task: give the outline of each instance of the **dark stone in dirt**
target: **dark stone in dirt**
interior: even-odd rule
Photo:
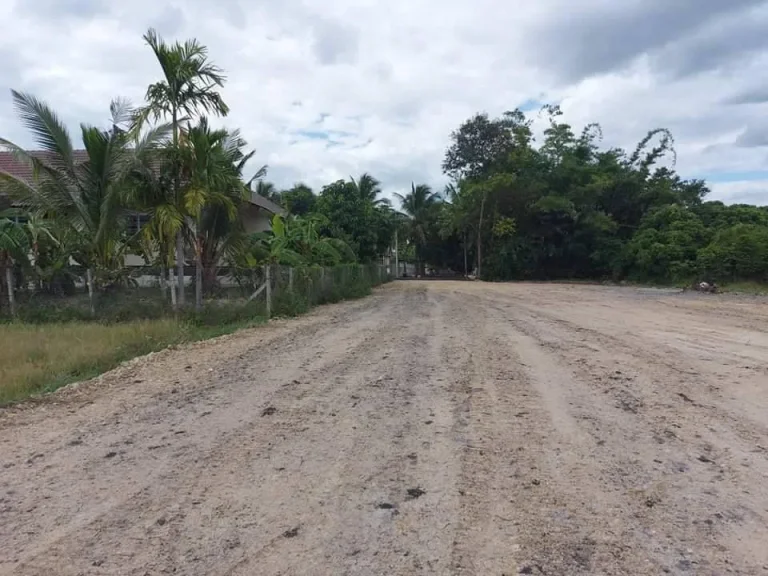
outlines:
[[[143,383],[143,380],[139,379],[135,379],[137,380],[134,380],[134,384],[138,384]]]
[[[262,416],[269,416],[275,414],[277,411],[276,407],[270,406],[266,408],[262,411]]]
[[[68,446],[78,446],[83,444],[83,441],[80,439],[76,439],[71,441],[68,443]]]
[[[533,574],[533,568],[530,566],[524,566],[519,570],[518,574]]]
[[[117,456],[117,452],[112,451],[112,452],[107,453],[105,456],[105,458],[109,459],[110,458],[115,458],[113,457]]]
[[[395,507],[393,504],[384,502],[377,505],[377,508],[380,509],[394,509]]]
[[[164,518],[159,518],[156,523],[157,523],[158,526],[162,526],[166,524],[167,520]]]
[[[433,421],[432,420],[428,420],[424,422],[426,424],[424,425],[429,425],[433,423]]]
[[[103,566],[104,560],[97,560],[92,562],[92,566],[97,567]]]
[[[532,484],[536,486],[540,485],[540,480],[536,479],[533,479],[532,482]]]
[[[283,537],[288,538],[293,538],[297,536],[299,531],[299,527],[296,527],[285,531],[282,535]]]
[[[207,416],[213,413],[212,412],[212,411],[207,410],[209,411],[205,411],[200,414],[201,417]]]
[[[36,460],[44,457],[45,456],[41,453],[36,453],[38,454],[34,454],[25,462],[28,464],[33,464]]]
[[[419,487],[414,487],[416,488],[409,488],[407,491],[407,499],[416,499],[422,496],[427,493],[424,490]]]
[[[693,404],[695,404],[695,402],[689,397],[686,394],[682,393],[678,393],[678,396],[686,402]]]
[[[415,453],[411,453],[407,455],[407,458],[413,461],[416,461],[417,459],[417,454]]]
[[[713,461],[711,459],[704,455],[700,455],[698,458],[698,460],[704,463],[713,463]]]

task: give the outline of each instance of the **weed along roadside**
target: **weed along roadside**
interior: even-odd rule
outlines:
[[[303,314],[314,306],[367,296],[372,288],[389,280],[386,269],[378,265],[362,266],[355,265],[331,268],[292,268],[271,266],[268,273],[269,289],[262,290],[258,297],[251,299],[243,293],[240,297],[206,301],[201,309],[177,312],[156,305],[151,296],[143,299],[141,293],[126,292],[124,302],[119,301],[120,294],[110,295],[115,300],[102,308],[105,316],[85,322],[80,315],[87,312],[78,301],[47,302],[37,309],[33,306],[19,310],[20,320],[0,324],[0,405],[22,400],[33,395],[49,393],[66,384],[90,378],[113,368],[127,360],[175,345],[207,339],[262,324],[270,317],[285,317]]]

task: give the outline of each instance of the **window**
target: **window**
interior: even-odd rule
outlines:
[[[129,217],[128,228],[128,234],[132,236],[137,234],[143,227],[147,225],[150,219],[149,215],[143,214],[134,214]]]

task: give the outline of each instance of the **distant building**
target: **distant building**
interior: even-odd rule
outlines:
[[[271,218],[275,214],[285,214],[284,209],[272,201],[253,192],[247,204],[241,212],[241,218],[246,231],[250,234],[269,230]],[[33,175],[31,167],[24,163],[18,161],[12,153],[0,151],[0,172],[4,172],[18,179],[32,183]],[[137,213],[131,215],[129,223],[129,231],[134,233],[139,231],[148,221],[147,214]],[[129,255],[126,259],[126,264],[130,266],[144,266],[144,259],[137,255]],[[2,188],[3,184],[0,181],[0,208],[13,206]],[[87,160],[86,150],[74,150],[75,163]],[[44,161],[49,154],[41,151],[31,151],[31,155]],[[18,218],[23,221],[23,216]]]

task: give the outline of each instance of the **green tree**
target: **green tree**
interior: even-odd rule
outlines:
[[[380,242],[378,223],[382,214],[368,197],[361,196],[355,183],[348,181],[340,180],[323,187],[318,197],[316,212],[324,217],[326,223],[322,229],[323,235],[340,239],[351,247],[361,262],[373,262],[380,254],[379,248]]]
[[[180,212],[184,202],[182,196],[181,166],[179,159],[179,141],[182,122],[189,122],[192,117],[201,112],[226,116],[229,110],[217,89],[223,86],[225,79],[222,70],[208,60],[207,48],[193,38],[182,43],[166,44],[153,29],[149,29],[143,37],[154,53],[163,73],[163,80],[149,85],[146,95],[146,105],[139,116],[141,120],[151,116],[155,119],[170,118],[172,134],[172,152],[171,156],[173,176],[171,193],[177,207]],[[181,306],[185,305],[184,276],[184,234],[180,229],[176,234],[176,253],[179,288],[178,301]]]
[[[105,130],[81,124],[81,135],[85,156],[82,161],[76,160],[70,135],[57,115],[45,104],[32,96],[13,91],[12,95],[21,119],[33,134],[37,144],[44,154],[40,156],[31,155],[7,140],[0,140],[0,145],[12,150],[20,161],[28,164],[36,176],[32,183],[19,180],[8,174],[0,174],[11,194],[27,211],[55,219],[62,231],[72,239],[70,256],[85,268],[92,312],[94,313],[94,288],[110,286],[125,277],[124,258],[128,246],[123,237],[126,211],[122,202],[123,188],[135,154],[142,154],[144,149],[154,147],[158,137],[157,131],[148,132],[134,150],[127,146],[127,133],[114,128],[125,120],[118,106],[113,108],[113,129]]]
[[[509,155],[516,145],[525,145],[531,138],[530,123],[520,110],[506,112],[501,118],[490,119],[486,113],[477,114],[462,124],[451,136],[451,144],[446,152],[442,167],[444,172],[455,180],[463,178],[476,180],[487,176],[507,161]]]
[[[207,119],[203,116],[198,124],[188,129],[181,147],[183,186],[182,194],[185,210],[193,224],[191,232],[195,258],[195,282],[196,308],[201,308],[204,288],[211,292],[216,282],[216,269],[223,256],[223,252],[233,244],[242,232],[238,216],[240,207],[247,198],[248,191],[241,178],[245,163],[253,156],[253,152],[244,153],[246,143],[237,131],[230,133],[223,129],[215,130],[210,128]]]
[[[739,223],[733,226],[724,228],[717,232],[711,242],[698,252],[698,265],[702,275],[709,280],[724,281],[751,280],[761,282],[768,282],[768,227],[760,225]]]
[[[315,211],[317,200],[316,196],[310,187],[304,184],[296,184],[291,188],[281,193],[282,206],[290,213],[297,216],[303,216],[311,213]]]
[[[384,204],[389,205],[389,200],[385,198],[379,198],[382,192],[379,181],[371,175],[367,173],[364,173],[356,180],[350,176],[350,180],[361,199],[365,202],[370,203],[373,205],[379,205]]]
[[[424,249],[430,236],[436,228],[439,204],[441,200],[439,194],[432,191],[430,187],[424,184],[416,185],[412,184],[411,190],[407,195],[395,194],[401,203],[401,209],[408,217],[406,228],[408,237],[414,244],[417,263],[417,274],[423,276],[425,272],[424,267]]]

